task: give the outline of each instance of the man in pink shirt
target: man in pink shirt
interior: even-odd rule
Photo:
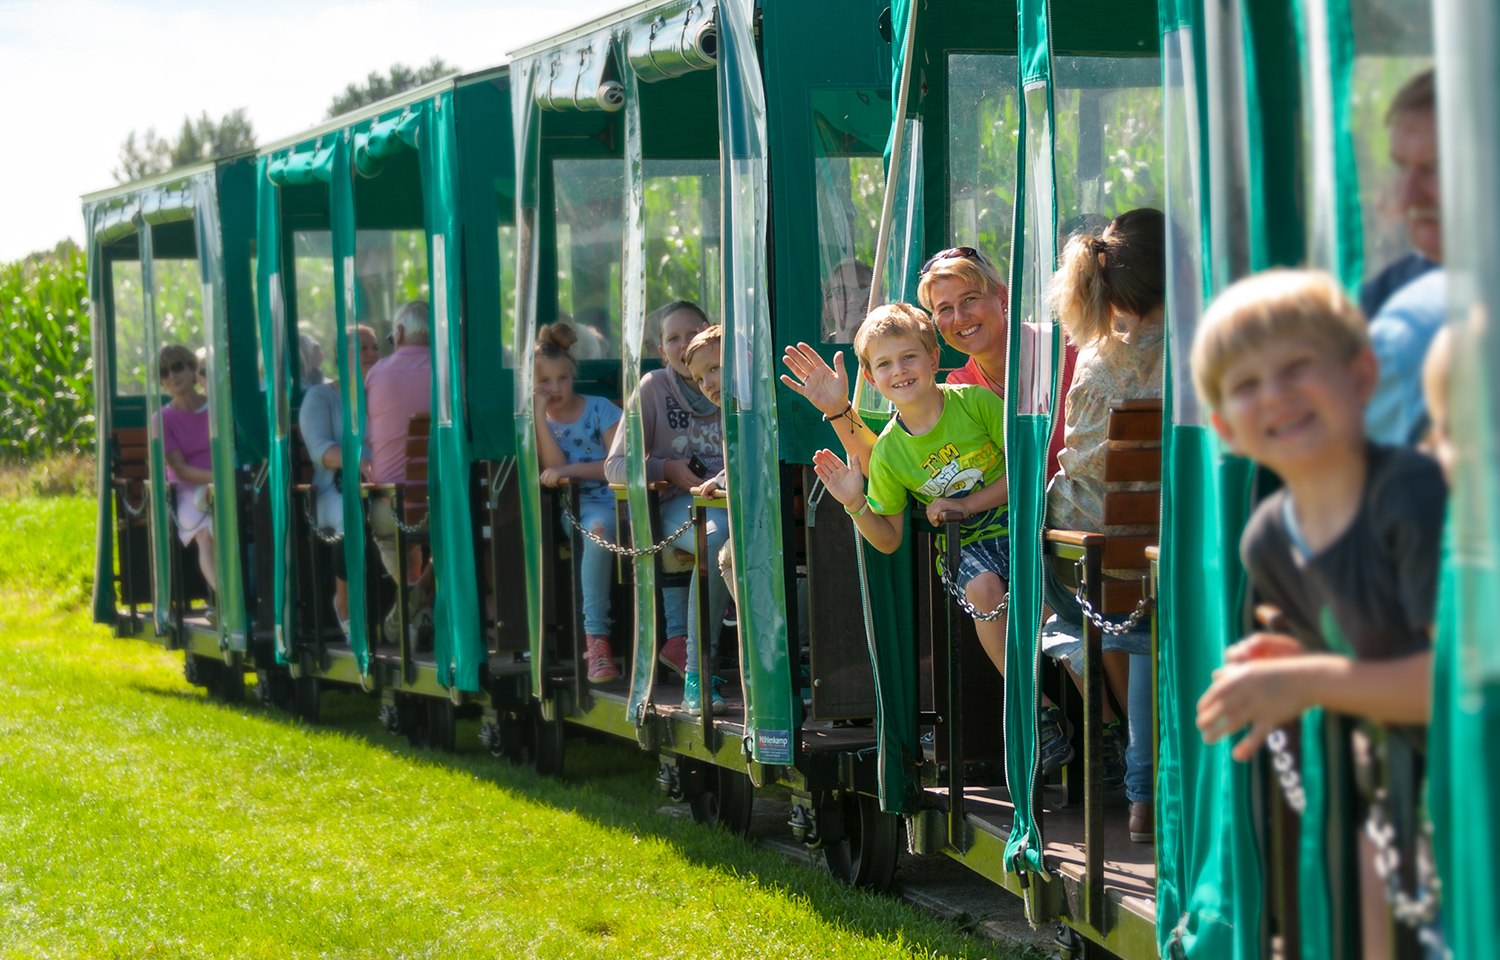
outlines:
[[[373,483],[400,483],[406,480],[408,427],[413,415],[431,413],[432,366],[429,345],[429,313],[426,301],[412,301],[399,308],[393,318],[391,340],[396,350],[376,363],[366,376],[367,434],[371,451],[368,472]],[[409,603],[414,620],[419,612],[431,606],[431,590],[425,585],[429,579],[410,558],[403,572],[396,553],[396,530],[392,499],[387,496],[373,496],[370,500],[370,526],[385,569],[398,584],[414,586]],[[396,608],[386,618],[387,642],[393,641]]]

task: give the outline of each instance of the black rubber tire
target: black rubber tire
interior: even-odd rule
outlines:
[[[688,798],[694,822],[723,829],[736,836],[746,836],[749,832],[753,805],[754,787],[747,774],[715,766],[707,774],[708,783],[703,790]]]
[[[294,691],[294,682],[286,668],[278,665],[256,668],[256,696],[261,705],[283,711],[291,711],[293,707]]]
[[[316,724],[320,721],[321,701],[321,685],[317,677],[305,673],[292,680],[293,691],[291,708],[296,716],[311,724]]]
[[[430,748],[447,753],[453,752],[455,745],[456,711],[453,703],[445,698],[428,698],[426,703],[427,723],[427,743]]]
[[[218,682],[210,691],[213,698],[225,704],[237,705],[244,703],[246,690],[244,669],[238,664],[233,665],[221,664]]]
[[[540,775],[552,777],[561,777],[563,773],[566,753],[565,739],[565,725],[561,720],[549,721],[542,718],[538,710],[531,723],[531,766]]]
[[[893,883],[900,851],[903,846],[903,825],[900,816],[882,812],[877,797],[846,792],[837,800],[830,797],[820,805],[818,813],[819,828],[824,837],[823,852],[828,869],[838,879],[849,885],[882,893],[888,891]]]

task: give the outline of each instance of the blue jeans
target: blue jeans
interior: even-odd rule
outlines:
[[[1150,653],[1149,624],[1145,630],[1135,630],[1120,636],[1105,634],[1102,649],[1107,652],[1125,652],[1131,655],[1126,709],[1129,740],[1125,756],[1126,768],[1125,786],[1127,798],[1132,802],[1151,801],[1154,797],[1152,754],[1152,729],[1153,707],[1152,685],[1154,665]],[[1082,611],[1072,587],[1059,580],[1050,561],[1045,563],[1044,598],[1048,606],[1063,620],[1078,626],[1080,638],[1076,643],[1046,643],[1045,648],[1049,656],[1068,660],[1075,670],[1082,674],[1084,652],[1081,637]],[[1111,622],[1120,623],[1126,617],[1105,617]]]
[[[579,561],[584,626],[586,635],[608,637],[611,625],[610,607],[613,554],[586,537],[579,537],[582,541],[582,555]],[[606,503],[583,500],[580,504],[580,520],[583,527],[612,542],[616,535],[616,510],[613,500]],[[573,531],[564,518],[562,521],[570,537]]]
[[[699,620],[696,614],[699,583],[698,568],[695,564],[689,588],[672,588],[663,590],[667,638],[683,635],[687,638],[687,662],[691,671],[698,663]],[[708,604],[711,636],[717,637],[717,626],[728,601],[728,590],[718,571],[718,555],[729,534],[727,509],[710,507],[706,512],[707,547],[709,560]],[[691,514],[692,497],[684,493],[673,497],[662,505],[661,512],[664,533],[668,533],[682,525]],[[696,556],[696,529],[689,528],[673,542],[671,547]]]

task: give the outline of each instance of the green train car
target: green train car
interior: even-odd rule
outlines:
[[[1441,877],[1440,926],[1453,957],[1488,956],[1500,932],[1486,903],[1499,854],[1488,827],[1491,758],[1494,484],[1497,238],[1495,11],[1456,0],[1129,1],[834,0],[800,5],[749,0],[648,0],[513,52],[505,66],[439,80],[254,152],[85,196],[98,394],[100,504],[95,619],[184,651],[188,676],[225,701],[242,698],[251,670],[261,698],[314,721],[325,689],[363,690],[393,733],[452,750],[457,719],[473,716],[494,755],[560,772],[570,732],[613,735],[660,757],[660,786],[702,821],[745,832],[759,788],[778,783],[793,835],[851,884],[888,889],[901,852],[952,857],[1022,901],[1033,925],[1054,924],[1065,957],[1435,956],[1433,878]],[[1383,897],[1361,899],[1353,860],[1328,825],[1353,816],[1355,791],[1337,721],[1314,714],[1302,723],[1303,814],[1285,803],[1270,759],[1240,765],[1196,730],[1196,701],[1253,615],[1237,550],[1241,527],[1268,484],[1215,437],[1193,392],[1186,357],[1200,315],[1229,282],[1273,265],[1314,264],[1350,288],[1404,251],[1383,113],[1399,86],[1436,66],[1448,316],[1466,346],[1453,374],[1455,461],[1425,783],[1394,762],[1380,765],[1395,827]],[[788,348],[855,366],[848,340],[868,307],[912,300],[927,256],[954,245],[980,251],[1007,279],[1005,335],[970,354],[1004,402],[1011,569],[1003,679],[934,569],[941,531],[913,514],[893,555],[868,550],[811,468],[814,451],[838,445],[827,417],[778,380]],[[1140,206],[1166,213],[1165,396],[1111,415],[1144,493],[1130,508],[1156,535],[1123,538],[1045,528],[1048,456],[1064,403],[1069,354],[1045,293],[1069,234]],[[1127,809],[1105,785],[1103,626],[1084,627],[1080,694],[1041,649],[1046,563],[1081,571],[1078,601],[1150,628],[1153,787],[1144,842],[1132,842]],[[650,465],[642,383],[663,367],[662,308],[686,300],[722,326],[722,414],[697,411],[721,432],[728,487],[706,497],[668,486]],[[539,328],[562,319],[580,335],[574,389],[619,405],[613,535],[585,541],[579,484],[542,485],[535,355]],[[200,353],[211,481],[170,483],[165,411],[199,404],[168,344]],[[609,550],[610,658],[592,675],[581,562]],[[724,528],[730,609],[691,591],[695,659],[671,662],[684,587],[714,578]],[[1077,729],[1075,758],[1043,777],[1036,710],[1045,694]],[[372,361],[423,385],[397,410],[365,388]],[[299,426],[317,410],[342,422],[337,444],[316,443]],[[877,427],[892,411],[862,384],[850,406]],[[1419,870],[1419,836],[1431,835],[1438,871]],[[945,346],[942,367],[963,366],[965,353]]]

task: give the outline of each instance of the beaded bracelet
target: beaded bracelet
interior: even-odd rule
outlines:
[[[822,415],[823,422],[829,422],[839,419],[847,418],[853,423],[852,411],[853,407],[851,400],[840,413],[832,416],[826,414]]]

